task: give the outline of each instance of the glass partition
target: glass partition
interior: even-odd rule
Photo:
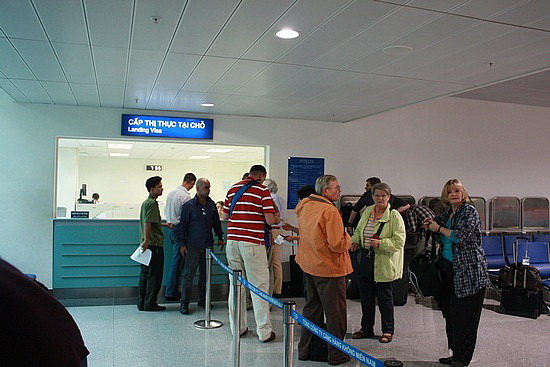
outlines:
[[[520,200],[516,197],[493,197],[490,202],[490,229],[493,231],[501,231],[516,232],[520,230]]]
[[[522,199],[522,228],[525,230],[549,230],[549,200],[544,197],[526,197]]]

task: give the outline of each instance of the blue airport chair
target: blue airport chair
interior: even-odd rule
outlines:
[[[534,234],[533,237],[533,241],[538,242],[546,242],[550,243],[550,234]]]
[[[487,260],[488,267],[490,271],[500,269],[506,266],[503,249],[502,242],[502,238],[499,236],[482,236],[482,246],[484,250]]]
[[[526,253],[527,248],[527,255],[530,260],[530,265],[535,267],[539,270],[541,278],[544,279],[550,278],[550,258],[549,247],[547,242],[520,242],[518,246],[518,252],[517,256],[518,262],[521,262]]]

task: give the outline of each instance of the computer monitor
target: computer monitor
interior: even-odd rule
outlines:
[[[85,199],[83,199],[83,196],[87,196],[87,186],[86,184],[82,184],[79,194],[79,197],[78,202],[81,203],[85,203],[89,201]]]

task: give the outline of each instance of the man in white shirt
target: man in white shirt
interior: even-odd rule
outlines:
[[[192,198],[189,191],[194,187],[196,180],[195,174],[191,173],[186,173],[182,184],[168,194],[166,202],[165,215],[168,224],[172,228],[179,223],[183,205]],[[167,301],[179,301],[181,297],[181,293],[179,291],[179,287],[181,275],[184,264],[184,258],[180,253],[173,229],[171,229],[169,237],[173,247],[173,256],[169,274],[166,284],[166,288],[165,297]]]

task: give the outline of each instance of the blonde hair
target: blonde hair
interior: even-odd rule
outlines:
[[[452,187],[455,186],[460,189],[463,194],[463,203],[466,202],[471,202],[471,200],[468,192],[460,180],[456,179],[449,179],[445,184],[442,190],[441,195],[441,201],[443,205],[448,206],[449,206],[449,201],[448,196],[451,191],[452,191]]]

